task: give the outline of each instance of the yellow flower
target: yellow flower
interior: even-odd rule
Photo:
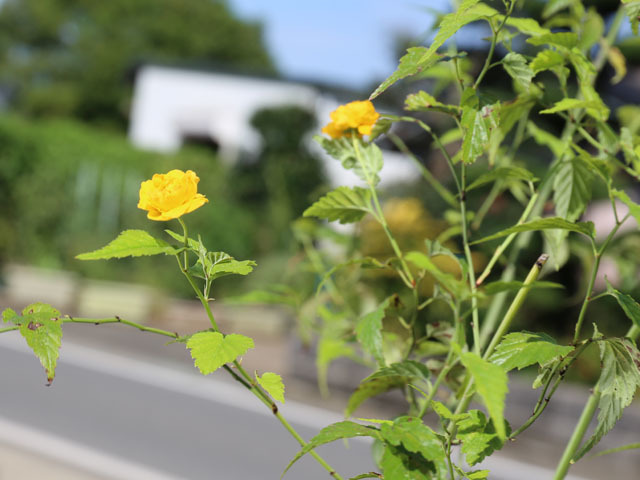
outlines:
[[[185,172],[175,169],[165,174],[154,174],[151,180],[143,181],[140,188],[138,208],[148,211],[148,218],[152,220],[161,221],[171,220],[193,211],[209,201],[204,195],[197,193],[198,176],[191,170]]]
[[[322,132],[330,136],[335,139],[343,136],[355,129],[361,135],[370,135],[374,125],[380,116],[375,110],[373,105],[369,100],[363,101],[354,101],[339,107],[329,115],[332,121],[323,128]]]

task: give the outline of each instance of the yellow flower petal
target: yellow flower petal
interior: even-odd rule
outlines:
[[[198,208],[208,201],[204,195],[197,193],[197,186],[199,179],[193,171],[172,170],[166,174],[154,174],[152,179],[142,182],[139,192],[140,196],[138,208],[149,211],[147,217],[152,220],[165,221],[177,218]]]

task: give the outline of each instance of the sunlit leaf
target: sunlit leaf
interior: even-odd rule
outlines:
[[[515,233],[544,230],[555,229],[565,230],[580,233],[591,238],[595,236],[594,224],[591,222],[580,222],[572,223],[558,217],[551,217],[532,221],[511,227],[471,243],[476,244],[485,242],[504,237]]]
[[[553,197],[555,205],[555,211],[558,216],[571,222],[580,217],[584,211],[591,198],[591,188],[594,177],[589,168],[579,156],[563,161],[560,165],[554,177],[554,190]]]
[[[480,462],[495,451],[501,449],[504,443],[504,438],[500,438],[496,431],[493,422],[488,422],[482,411],[476,410],[471,410],[465,414],[459,416],[462,417],[456,420],[457,430],[456,437],[461,441],[462,445],[461,449],[467,463],[472,466]],[[507,426],[503,424],[503,428],[508,431]]]
[[[385,365],[383,352],[382,337],[382,321],[385,315],[385,310],[388,308],[391,296],[384,301],[374,310],[368,313],[359,319],[356,325],[356,336],[358,341],[364,350],[375,358],[379,365]]]
[[[435,111],[452,115],[457,115],[461,113],[461,108],[456,105],[443,104],[426,92],[420,90],[420,92],[408,95],[405,101],[405,109],[412,111]]]
[[[357,187],[350,188],[350,187],[341,186],[331,191],[305,210],[303,215],[307,217],[311,216],[332,221],[338,220],[342,224],[355,222],[361,220],[364,215],[368,213],[373,213],[371,203],[371,193],[368,189]]]
[[[503,440],[506,438],[506,432],[504,416],[505,397],[508,391],[508,379],[505,370],[498,366],[483,359],[475,353],[469,352],[461,354],[460,359],[473,378],[476,390],[487,409],[495,427],[498,437]]]
[[[143,230],[125,230],[115,239],[103,248],[90,252],[77,255],[76,258],[82,260],[92,260],[116,258],[144,256],[162,254],[170,255],[177,253],[174,248],[164,241],[153,237]]]
[[[225,336],[218,332],[208,331],[199,332],[190,337],[186,345],[190,352],[196,366],[203,375],[207,375],[215,371],[227,363],[232,362],[244,354],[250,349],[254,348],[254,343],[251,338],[237,334],[232,334]]]
[[[568,355],[575,347],[558,345],[553,338],[543,333],[535,333],[523,331],[508,334],[504,336],[489,360],[493,363],[502,366],[507,372],[515,368],[521,369],[534,364],[542,365],[558,357]]]
[[[499,113],[499,104],[486,105],[480,109],[464,106],[461,123],[466,132],[463,138],[462,149],[462,160],[466,163],[474,163],[480,155],[484,153],[489,146],[491,134],[498,126]]]
[[[285,403],[285,399],[284,394],[285,388],[284,384],[280,375],[270,372],[266,372],[261,376],[255,375],[258,382],[267,392],[273,399],[282,403]]]
[[[527,90],[529,89],[534,73],[523,55],[513,52],[509,52],[504,58],[502,62],[503,67],[507,73]]]

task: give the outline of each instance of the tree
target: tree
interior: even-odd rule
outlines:
[[[10,105],[21,112],[36,115],[68,115],[91,121],[123,122],[128,110],[130,87],[127,77],[136,65],[144,61],[217,65],[222,67],[270,73],[274,71],[273,63],[263,44],[261,24],[244,22],[236,19],[224,0],[110,0],[105,2],[90,0],[6,0],[0,8],[0,84],[9,94]]]

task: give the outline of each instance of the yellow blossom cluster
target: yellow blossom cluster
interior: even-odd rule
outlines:
[[[209,201],[204,195],[197,193],[198,176],[191,170],[185,172],[175,169],[165,174],[154,174],[151,180],[142,182],[139,194],[138,208],[149,211],[147,217],[152,220],[165,221],[178,218],[200,207]]]

